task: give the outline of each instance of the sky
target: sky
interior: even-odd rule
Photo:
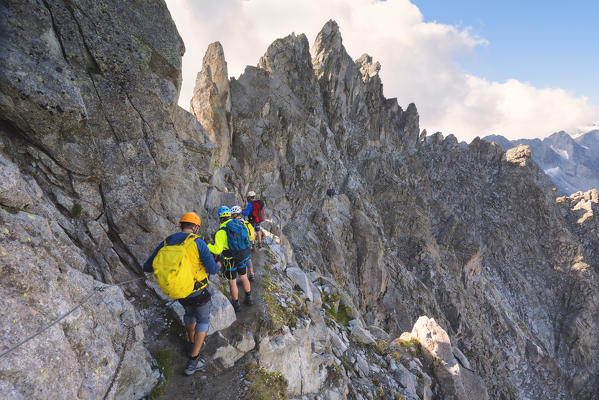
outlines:
[[[509,0],[495,1],[453,0],[390,0],[384,1],[362,0],[300,0],[165,0],[186,47],[183,63],[183,82],[179,104],[188,110],[197,72],[201,70],[202,59],[207,46],[214,41],[222,42],[230,76],[238,77],[247,65],[255,65],[272,42],[293,32],[306,34],[311,45],[327,19],[334,19],[339,25],[345,47],[353,59],[366,52],[382,65],[380,73],[386,98],[397,97],[402,108],[414,102],[419,110],[421,128],[431,133],[438,131],[469,141],[478,136],[501,134],[511,139],[543,137],[560,130],[572,131],[599,122],[599,1],[580,0],[575,2],[529,0],[525,2]]]

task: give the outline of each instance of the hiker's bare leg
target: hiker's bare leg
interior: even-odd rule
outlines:
[[[195,335],[195,339],[196,339],[194,343],[191,356],[194,357],[198,356],[199,354],[204,341],[207,334],[207,332],[196,332]]]
[[[192,324],[186,324],[185,326],[188,336],[190,343],[194,343],[196,322]]]
[[[247,274],[243,274],[245,275],[240,275],[240,278],[244,289],[246,293],[250,292],[251,289]]]
[[[251,259],[248,259],[247,264],[247,265],[249,269],[249,276],[252,276],[254,273],[253,268],[253,264]]]
[[[261,246],[262,242],[262,233],[260,229],[257,233],[258,242]]]
[[[233,300],[237,300],[238,298],[238,290],[237,286],[236,279],[234,279],[229,281],[229,284],[231,296]]]

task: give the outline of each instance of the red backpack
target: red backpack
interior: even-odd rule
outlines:
[[[252,213],[249,217],[250,222],[255,223],[259,223],[263,221],[265,217],[264,214],[264,202],[261,200],[253,200],[252,202],[251,200],[252,206]]]

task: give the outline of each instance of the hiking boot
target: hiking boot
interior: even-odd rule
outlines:
[[[254,304],[253,300],[251,296],[250,294],[250,296],[246,296],[245,301],[244,299],[244,304],[250,306]]]
[[[233,300],[232,303],[234,309],[236,313],[241,311],[241,306],[240,308],[239,300]]]
[[[194,374],[197,371],[202,371],[205,369],[205,365],[206,365],[205,361],[198,356],[195,359],[191,357],[186,368],[184,371],[185,374],[189,376]]]
[[[248,280],[251,282],[255,280],[255,277],[253,273],[252,274],[248,274]]]

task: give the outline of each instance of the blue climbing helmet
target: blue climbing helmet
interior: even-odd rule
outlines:
[[[231,217],[231,212],[229,208],[225,206],[221,206],[218,210],[218,216],[219,218],[224,217]]]

